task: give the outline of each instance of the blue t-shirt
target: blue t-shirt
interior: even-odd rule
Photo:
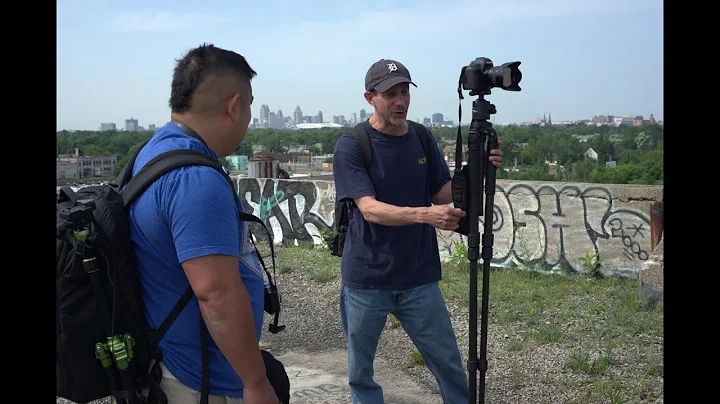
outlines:
[[[264,282],[263,273],[249,239],[247,222],[239,221],[237,210],[242,208],[225,178],[213,168],[202,166],[189,166],[176,169],[159,178],[130,207],[131,235],[136,253],[143,300],[149,325],[158,328],[190,284],[180,263],[193,258],[213,254],[231,255],[240,258],[239,272],[250,297],[258,341],[261,335],[264,312]],[[193,389],[201,390],[202,365],[198,299],[194,296],[169,329],[160,343],[163,364],[179,381]],[[176,125],[169,123],[159,129],[139,154],[134,165],[133,174],[137,173],[148,161],[161,153],[175,149],[192,149],[204,152],[217,159],[216,154],[210,150],[198,139],[188,136]],[[243,397],[243,383],[212,339],[208,337],[210,368],[210,394]]]
[[[403,207],[432,206],[431,198],[451,179],[449,169],[430,131],[426,129],[429,139],[430,164],[426,163],[422,142],[412,126],[408,122],[408,133],[401,136],[387,135],[376,130],[366,121],[364,125],[369,135],[372,148],[373,160],[369,170],[365,170],[361,150],[351,133],[342,134],[336,143],[333,159],[333,171],[337,201],[373,195],[381,202]],[[436,231],[431,224],[415,224],[403,226],[389,226],[365,221],[360,210],[356,208],[351,215],[341,262],[342,283],[348,287],[400,289],[410,288],[441,280],[441,270]]]

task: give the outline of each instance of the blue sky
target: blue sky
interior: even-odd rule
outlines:
[[[115,122],[120,128],[126,118],[138,118],[140,126],[163,125],[169,118],[168,98],[174,61],[191,48],[205,42],[236,51],[245,56],[259,75],[252,81],[255,98],[252,115],[257,118],[260,104],[268,104],[271,110],[282,109],[284,115],[291,115],[298,103],[306,116],[322,111],[326,121],[332,121],[333,114],[347,117],[363,108],[372,111],[363,98],[364,77],[368,67],[380,58],[397,59],[408,67],[418,87],[411,90],[410,119],[427,117],[438,111],[457,123],[457,84],[461,68],[479,56],[491,58],[496,65],[513,60],[521,60],[522,92],[506,92],[496,88],[489,98],[497,107],[496,124],[530,121],[548,111],[556,121],[589,118],[596,114],[663,116],[663,5],[661,0],[445,0],[400,0],[210,1],[129,0],[121,2],[105,0],[65,0],[57,4],[57,129],[97,130],[99,122]],[[463,124],[468,124],[472,98],[465,91],[463,103]]]

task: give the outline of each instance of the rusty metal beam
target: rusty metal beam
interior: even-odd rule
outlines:
[[[650,209],[650,216],[651,238],[651,251],[654,251],[656,247],[660,242],[664,231],[663,224],[663,207],[664,201],[652,203]]]

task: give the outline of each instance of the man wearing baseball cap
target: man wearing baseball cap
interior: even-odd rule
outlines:
[[[382,389],[373,379],[373,363],[377,345],[388,315],[392,313],[399,321],[419,351],[425,363],[438,382],[440,392],[445,403],[467,403],[469,399],[467,378],[448,311],[438,283],[442,277],[436,229],[455,230],[465,212],[452,206],[450,171],[430,129],[424,128],[429,139],[427,157],[419,136],[407,119],[410,97],[410,84],[416,87],[406,66],[396,60],[382,59],[371,65],[365,76],[365,99],[374,109],[373,115],[363,123],[372,147],[372,163],[369,169],[365,169],[360,147],[351,133],[343,133],[336,144],[333,160],[336,200],[352,200],[356,208],[352,210],[341,262],[342,285],[340,296],[341,319],[348,344],[348,376],[353,403],[384,403]],[[502,152],[499,148],[491,151],[490,159],[497,168],[501,166]]]

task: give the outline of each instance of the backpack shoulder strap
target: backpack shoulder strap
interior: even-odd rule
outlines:
[[[123,201],[127,207],[141,194],[146,190],[149,185],[166,173],[177,168],[185,166],[199,165],[212,167],[219,171],[224,172],[222,165],[219,161],[213,159],[205,153],[196,150],[186,149],[176,149],[160,154],[151,160],[129,181],[122,191]],[[234,187],[229,176],[225,176],[234,190]],[[132,172],[131,167],[128,171]],[[128,165],[130,168],[130,161]]]
[[[233,180],[219,161],[215,160],[203,152],[191,149],[176,149],[161,154],[149,161],[129,182],[126,178],[127,186],[121,191],[125,206],[129,206],[147,187],[164,174],[174,169],[185,166],[194,166],[198,165],[212,167],[222,174],[227,181],[235,199],[239,198]],[[193,295],[192,287],[188,287],[171,312],[156,331],[149,336],[150,348],[154,351],[166,332]],[[263,221],[254,215],[238,210],[240,220],[259,223],[267,232],[272,258],[273,270],[275,274],[275,256],[271,233]],[[257,255],[270,283],[274,286],[273,279],[256,249]],[[277,316],[274,324],[277,326]]]
[[[149,140],[143,142],[130,157],[121,171],[115,183],[121,188],[127,184],[131,178],[135,162],[138,155],[143,148],[149,141]]]
[[[143,148],[152,138],[141,144],[131,156],[115,182],[121,189],[125,187],[133,177],[132,174],[137,157]],[[146,166],[154,165],[158,161],[175,154],[196,154],[202,155],[210,161],[215,161],[204,153],[193,150],[184,149],[180,150],[175,150],[158,156],[146,164]],[[209,148],[203,138],[192,129],[185,125],[175,120],[170,121],[177,126],[186,134],[200,141],[204,146]],[[181,164],[181,166],[188,165],[209,165],[202,163],[198,163],[193,160],[186,164]],[[224,172],[222,165],[218,162],[210,165]],[[156,176],[151,176],[151,181],[155,180],[167,171],[162,171]],[[132,195],[130,202],[138,195]],[[232,185],[232,181],[228,175],[228,179]],[[180,166],[169,168],[171,170]],[[147,187],[143,187],[141,192]]]
[[[371,147],[369,136],[365,128],[364,123],[359,123],[353,128],[351,132],[360,147],[363,157],[364,164],[367,170],[371,166],[373,157],[372,156],[372,145]],[[430,159],[429,146],[429,140],[427,131],[425,126],[412,120],[407,120],[414,128],[421,141],[426,157]]]
[[[232,179],[219,161],[213,159],[206,154],[200,151],[189,149],[176,149],[160,154],[151,160],[128,182],[126,187],[122,191],[123,200],[126,206],[130,204],[153,182],[159,178],[164,174],[174,169],[185,166],[194,166],[198,165],[211,167],[220,172],[229,184],[234,193],[236,192]],[[269,230],[261,219],[251,214],[244,212],[239,212],[240,218],[245,221],[251,221],[261,224],[268,232]]]
[[[429,139],[427,130],[425,126],[417,122],[411,120],[407,120],[414,128],[421,141],[427,159],[431,159],[431,154],[429,151]]]
[[[354,127],[351,132],[356,140],[360,147],[361,152],[363,155],[363,161],[366,169],[369,169],[372,163],[372,148],[370,142],[369,136],[364,126],[364,123],[361,122]]]
[[[423,125],[417,122],[410,120],[407,121],[414,127],[416,133],[419,137],[423,147],[426,158],[426,165],[428,173],[432,171],[431,167],[432,159],[432,154],[429,149],[429,136],[431,136],[428,132],[427,128]],[[429,187],[429,174],[428,177],[428,181],[426,185]]]

